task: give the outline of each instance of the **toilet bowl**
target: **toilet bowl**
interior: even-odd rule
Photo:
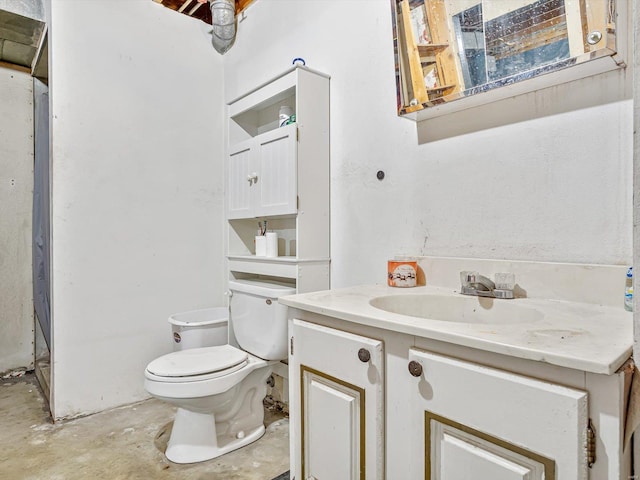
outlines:
[[[209,336],[205,343],[219,343],[207,347],[194,340],[199,334],[194,334],[188,348],[164,355],[150,362],[145,371],[145,389],[153,396],[176,406],[177,410],[172,431],[165,454],[168,459],[176,463],[192,463],[212,459],[246,445],[260,438],[265,432],[263,399],[266,395],[268,379],[275,363],[286,358],[287,332],[286,308],[275,301],[279,296],[295,293],[295,288],[287,284],[257,280],[230,281],[231,301],[229,311],[237,346],[221,343],[219,336]],[[183,313],[180,326],[173,316],[174,340],[176,325],[186,331],[190,324],[189,315]],[[219,329],[227,323],[225,318],[211,318],[209,327]],[[199,311],[200,321],[194,321],[204,337],[207,329],[202,319],[203,311]]]

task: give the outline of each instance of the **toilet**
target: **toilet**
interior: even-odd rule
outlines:
[[[277,302],[278,297],[295,293],[295,288],[288,284],[256,279],[229,281],[230,310],[217,308],[187,312],[170,317],[174,341],[174,352],[162,356],[150,362],[145,371],[145,389],[154,397],[175,405],[177,409],[171,434],[165,454],[170,461],[177,463],[195,463],[215,458],[259,439],[265,433],[263,401],[266,395],[268,380],[276,363],[287,358],[287,308]],[[228,344],[230,330],[239,347]],[[231,318],[231,329],[227,326]]]

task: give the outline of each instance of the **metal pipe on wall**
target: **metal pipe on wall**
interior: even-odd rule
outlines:
[[[235,8],[235,2],[232,0],[212,0],[210,5],[212,16],[212,44],[218,53],[223,54],[229,50],[235,41],[236,33]]]

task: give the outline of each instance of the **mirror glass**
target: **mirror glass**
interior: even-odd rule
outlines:
[[[398,112],[402,115],[418,111],[515,83],[601,57],[615,55],[615,0],[392,0],[394,46],[396,55],[396,79],[398,95]]]

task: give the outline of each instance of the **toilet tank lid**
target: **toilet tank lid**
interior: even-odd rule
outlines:
[[[278,298],[281,296],[295,294],[296,290],[295,286],[282,282],[268,280],[254,279],[230,280],[229,283],[229,289],[232,291],[247,293],[270,298]]]
[[[192,327],[205,326],[218,324],[222,325],[228,323],[228,307],[215,307],[211,308],[208,308],[177,313],[170,316],[168,320],[170,324],[178,326],[188,326]]]

